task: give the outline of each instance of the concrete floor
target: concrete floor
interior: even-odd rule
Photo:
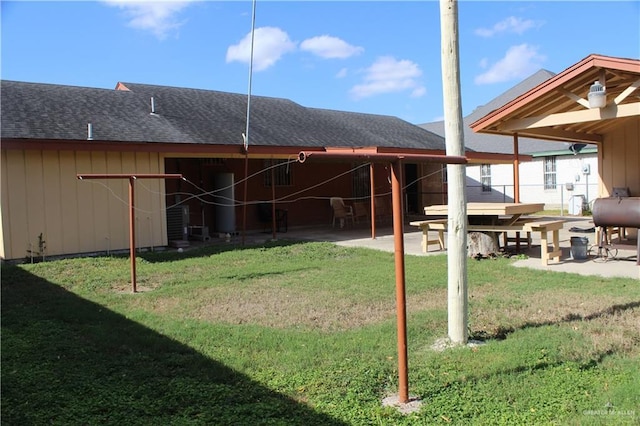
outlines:
[[[553,218],[565,220],[564,229],[560,231],[560,244],[563,253],[559,262],[550,261],[548,265],[543,265],[540,259],[540,243],[538,235],[532,235],[533,240],[531,249],[523,248],[520,253],[528,257],[515,261],[515,266],[561,272],[566,272],[592,276],[640,278],[640,267],[637,263],[637,247],[635,238],[619,241],[614,239],[613,250],[609,253],[598,249],[595,232],[573,232],[569,229],[587,230],[594,227],[593,221],[588,217],[565,216]],[[282,240],[330,241],[343,246],[363,247],[394,252],[395,247],[392,224],[377,225],[375,239],[371,239],[371,229],[365,224],[356,225],[343,228],[329,226],[309,228],[290,228],[288,232],[276,234],[276,238]],[[406,255],[425,256],[442,254],[446,251],[438,251],[436,245],[431,245],[429,253],[423,253],[421,247],[422,233],[416,228],[407,224],[404,230],[404,250]],[[586,259],[573,259],[571,252],[571,237],[584,237],[588,239]],[[246,236],[253,241],[267,240],[273,238],[271,233],[260,233]]]

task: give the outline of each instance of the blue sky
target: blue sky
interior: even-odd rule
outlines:
[[[2,1],[1,6],[1,79],[113,89],[119,81],[205,89],[247,94],[248,90],[252,1],[177,1],[173,2],[89,1]],[[308,107],[391,115],[418,124],[441,119],[443,114],[440,50],[440,6],[438,1],[257,1],[256,10],[252,95],[286,98]],[[468,114],[542,68],[559,73],[592,53],[630,58],[640,58],[640,1],[484,1],[462,0],[458,4],[463,115]]]

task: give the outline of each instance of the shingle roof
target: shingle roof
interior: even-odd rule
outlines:
[[[242,134],[246,129],[247,95],[205,90],[119,82],[118,86],[129,90],[115,90],[10,81],[1,81],[1,135],[6,139],[87,140],[87,123],[92,124],[93,140],[120,142],[160,142],[169,143],[242,145]],[[286,99],[251,96],[251,109],[249,143],[253,145],[275,146],[326,147],[387,147],[438,150],[445,150],[444,138],[396,117],[308,108]],[[151,114],[152,97],[155,114]]]
[[[463,118],[465,146],[475,151],[508,154],[513,154],[513,138],[509,136],[476,133],[470,128],[470,124],[482,117],[497,109],[555,75],[549,71],[542,69],[484,105],[477,108],[467,116]],[[560,142],[548,142],[535,139],[519,137],[518,142],[518,151],[523,154],[533,154],[537,152],[559,151],[568,150],[570,143]],[[420,126],[437,134],[444,136],[444,121],[421,124]]]

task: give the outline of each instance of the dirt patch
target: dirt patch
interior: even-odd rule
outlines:
[[[630,302],[624,299],[615,297],[582,295],[577,293],[554,290],[530,294],[511,299],[504,297],[499,299],[488,296],[483,300],[482,296],[477,298],[480,302],[471,315],[475,335],[491,338],[505,338],[511,333],[519,329],[552,325],[567,327],[588,337],[592,340],[594,352],[602,353],[613,350],[632,351],[640,351],[640,301]]]
[[[187,299],[181,298],[163,298],[154,300],[149,308],[157,312],[183,312],[189,317],[212,322],[220,322],[232,324],[253,324],[276,328],[300,328],[332,331],[352,329],[381,322],[396,317],[395,295],[391,294],[388,300],[364,302],[351,298],[326,292],[311,292],[294,288],[284,288],[269,284],[233,290],[217,288],[205,289]],[[411,312],[446,308],[446,290],[437,289],[407,297],[407,311]]]

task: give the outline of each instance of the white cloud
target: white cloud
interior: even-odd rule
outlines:
[[[520,35],[530,29],[541,25],[531,20],[525,20],[512,16],[511,16],[499,22],[491,28],[480,28],[475,30],[475,34],[482,37],[491,37],[500,33],[514,33]]]
[[[356,99],[360,99],[386,93],[395,93],[410,90],[411,96],[418,97],[423,95],[427,91],[417,79],[422,75],[422,72],[417,64],[408,60],[396,60],[395,58],[386,56],[378,58],[365,72],[364,82],[353,87],[350,91],[351,95]]]
[[[524,44],[513,46],[508,50],[504,57],[490,67],[486,72],[475,77],[475,84],[487,84],[496,83],[525,78],[529,76],[540,69],[547,57],[538,53],[538,48]],[[484,60],[481,63],[486,66],[489,63]]]
[[[348,74],[348,69],[346,68],[341,68],[336,75],[336,78],[343,78],[347,76]]]
[[[193,0],[174,1],[126,0],[103,0],[103,3],[123,10],[128,20],[127,25],[133,28],[149,31],[161,40],[166,38],[169,32],[176,30],[185,23],[176,19],[179,12],[193,2]]]
[[[341,39],[327,35],[323,35],[304,40],[300,45],[301,50],[307,51],[323,58],[330,59],[335,58],[344,59],[361,53],[364,49],[361,47],[351,45]]]
[[[296,43],[290,40],[288,34],[279,28],[273,27],[261,27],[254,30],[254,44],[253,67],[254,71],[259,71],[267,69],[276,63],[283,55],[296,49]],[[249,64],[251,57],[251,31],[238,43],[227,48],[226,63],[236,61]]]

